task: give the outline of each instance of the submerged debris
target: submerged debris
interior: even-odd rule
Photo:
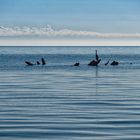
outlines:
[[[80,65],[79,61],[78,63],[75,63],[74,66],[79,66]]]
[[[24,62],[29,66],[33,66],[34,64],[32,62],[26,61]]]
[[[42,61],[42,65],[45,65],[46,63],[43,57],[41,60]]]
[[[115,61],[113,61],[110,65],[114,66],[115,65],[119,65],[119,62]]]
[[[87,65],[92,66],[98,66],[99,62],[100,64],[101,59],[99,59],[99,57],[97,53],[97,50],[95,50],[95,59],[97,60],[93,60]]]
[[[40,62],[39,61],[36,62],[38,66],[39,64],[40,66]]]
[[[109,60],[103,65],[107,66],[109,64]]]
[[[92,60],[88,65],[89,66],[98,66],[99,62],[100,64],[101,59],[97,60],[99,61]]]

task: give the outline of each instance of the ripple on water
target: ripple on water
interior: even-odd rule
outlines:
[[[22,67],[20,61],[15,62],[21,68],[13,67],[9,70],[4,70],[0,67],[0,120],[0,139],[5,140],[27,140],[25,139],[35,140],[42,139],[63,140],[67,139],[72,140],[94,140],[92,139],[101,140],[139,140],[140,138],[140,95],[140,75],[139,66],[134,65],[134,69],[127,64],[125,65],[126,69],[122,65],[118,67],[106,67],[102,65],[97,68],[89,67],[85,65],[88,59],[92,58],[92,55],[79,55],[74,58],[80,58],[84,63],[81,67],[77,68],[69,66],[64,68],[65,59],[60,65],[55,66],[55,62],[51,61],[53,65],[49,64],[45,67],[33,68]],[[72,63],[69,58],[72,58],[72,62],[75,62],[72,56],[76,56],[74,55],[61,55],[61,60],[64,56],[68,61],[68,65]],[[117,55],[111,57],[123,59],[123,63],[128,61],[128,55],[123,56]],[[26,55],[20,56],[11,56],[11,61],[9,63],[16,58],[21,58],[18,60],[23,60]],[[137,54],[135,59],[131,55],[131,60],[136,60],[136,63],[139,62],[139,55]],[[36,54],[28,58],[37,58]],[[108,58],[104,53],[102,58]],[[53,59],[53,56],[49,55],[48,58]],[[59,55],[55,59],[59,59]]]

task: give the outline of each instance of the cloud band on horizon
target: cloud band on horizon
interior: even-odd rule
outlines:
[[[57,30],[53,29],[50,25],[45,26],[47,27],[30,27],[26,26],[20,27],[10,27],[0,26],[0,37],[39,37],[60,38],[76,38],[74,37],[83,38],[96,38],[98,39],[103,38],[107,39],[112,38],[114,39],[127,38],[125,39],[130,38],[134,39],[136,38],[140,38],[140,33],[102,33],[90,31],[78,30],[63,29]]]

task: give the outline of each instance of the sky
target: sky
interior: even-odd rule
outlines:
[[[34,45],[38,44],[47,46],[48,45],[89,45],[94,46],[98,45],[102,46],[113,45],[136,45],[140,46],[140,7],[140,0],[0,0],[0,45]]]

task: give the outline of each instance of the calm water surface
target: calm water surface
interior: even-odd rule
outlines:
[[[0,47],[0,140],[40,140],[38,139],[47,140],[94,140],[140,140],[140,47],[84,47]],[[91,67],[87,66],[88,62],[94,58],[95,49],[97,49],[102,60],[99,67]],[[47,62],[47,66],[34,66],[30,67],[25,65],[24,61],[28,60],[34,63],[42,58],[43,56]],[[120,62],[120,66],[104,66],[104,63],[110,60],[116,60]],[[72,66],[76,61],[81,63],[80,67],[74,67]]]

